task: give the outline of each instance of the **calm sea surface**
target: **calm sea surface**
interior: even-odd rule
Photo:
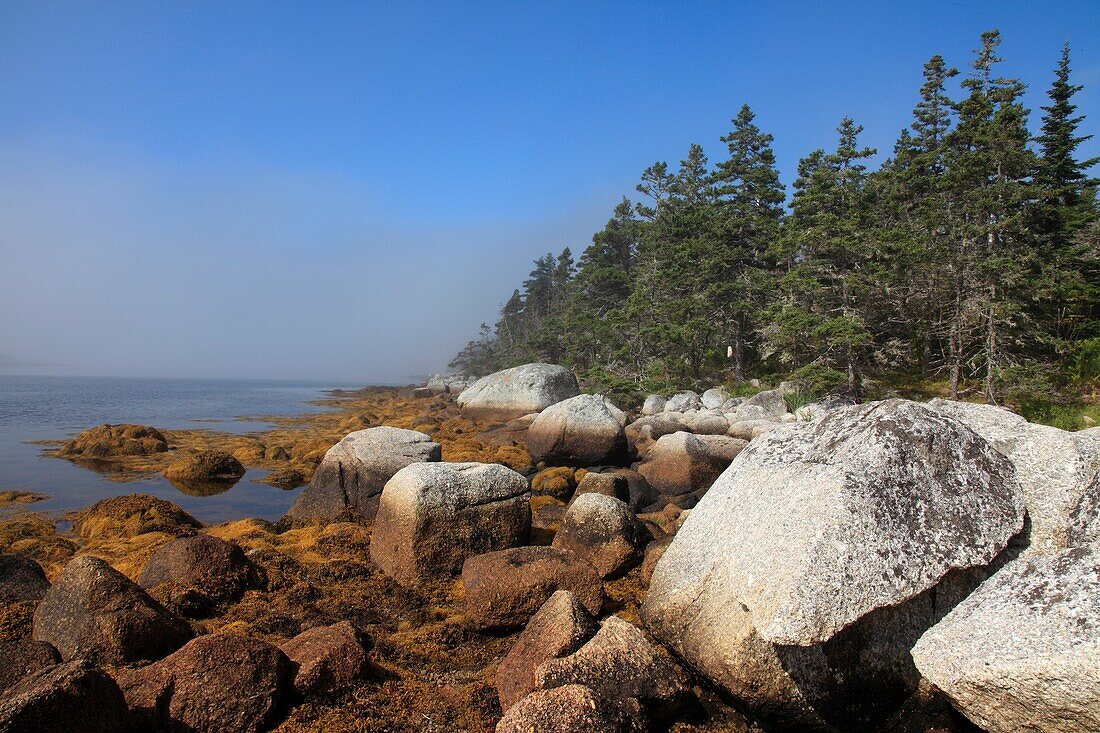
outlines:
[[[42,456],[43,446],[26,444],[32,440],[65,439],[86,428],[105,423],[141,423],[161,429],[205,428],[239,434],[268,429],[268,422],[240,419],[244,416],[291,415],[326,409],[307,403],[324,396],[327,389],[356,388],[360,385],[274,381],[12,376],[0,375],[0,490],[19,489],[49,495],[49,500],[25,506],[36,511],[58,513],[86,506],[102,498],[136,492],[152,494],[177,503],[201,521],[210,523],[245,517],[280,518],[300,490],[286,491],[252,481],[267,474],[261,470],[251,470],[227,492],[207,497],[188,496],[157,475],[125,483],[115,482],[66,460]]]

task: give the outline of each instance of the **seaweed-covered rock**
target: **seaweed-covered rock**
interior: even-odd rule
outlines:
[[[915,688],[918,678],[909,653],[912,643],[985,576],[1024,525],[1023,499],[1011,464],[986,441],[963,425],[912,401],[890,400],[835,411],[815,423],[792,423],[753,441],[698,504],[656,566],[642,612],[649,629],[694,668],[758,713],[786,725],[824,727],[834,721],[870,727],[894,711]]]
[[[424,433],[387,426],[380,426],[350,433],[328,451],[314,473],[309,485],[297,498],[287,513],[287,518],[295,522],[310,523],[324,523],[347,520],[360,521],[373,519],[377,510],[379,498],[387,481],[402,468],[414,463],[441,461],[441,446]]]
[[[204,534],[176,539],[160,547],[148,561],[138,579],[139,585],[161,597],[169,607],[185,616],[198,618],[214,613],[220,606],[238,600],[246,590],[260,585],[260,574],[237,544]]]
[[[79,513],[73,522],[74,529],[80,537],[87,540],[111,538],[126,538],[153,532],[162,532],[176,537],[194,535],[203,525],[180,507],[168,501],[144,494],[131,494],[101,500]]]
[[[262,482],[273,486],[277,488],[289,490],[299,487],[306,483],[306,478],[304,473],[299,469],[292,466],[287,466],[271,472],[261,480]]]
[[[81,432],[71,440],[65,443],[58,453],[61,457],[77,459],[105,460],[126,456],[143,456],[166,452],[169,447],[167,440],[162,433],[153,427],[131,424],[105,424]]]
[[[51,586],[41,566],[34,560],[24,555],[14,554],[0,554],[0,603],[5,605],[19,602],[40,600]]]
[[[598,571],[588,562],[572,553],[547,546],[526,546],[469,557],[463,565],[462,573],[468,613],[472,621],[481,628],[513,628],[523,626],[556,590],[571,590],[590,613],[598,614],[604,602],[603,583]]]
[[[577,486],[577,471],[570,467],[564,466],[557,466],[544,469],[533,476],[531,480],[531,488],[537,494],[542,494],[566,501],[572,496]]]
[[[69,562],[41,601],[34,615],[33,638],[55,646],[65,660],[84,658],[97,663],[119,665],[160,658],[183,645],[192,635],[189,626],[166,610],[137,585],[99,558],[84,555]]]
[[[245,469],[240,461],[227,452],[211,449],[186,455],[170,464],[164,471],[164,476],[175,485],[195,485],[202,486],[208,484],[231,486],[245,474]]]
[[[522,475],[501,465],[477,463],[418,463],[403,468],[390,479],[382,494],[372,533],[370,551],[372,562],[404,586],[416,586],[453,577],[459,573],[465,560],[470,556],[525,544],[529,540],[531,521],[530,496],[527,481]]]
[[[457,399],[458,406],[466,416],[478,419],[492,419],[505,420],[541,411],[550,406],[580,394],[576,378],[571,371],[561,366],[542,363],[532,363],[496,372],[478,380],[463,390]]]
[[[502,710],[506,710],[535,689],[535,670],[547,660],[573,654],[600,629],[599,623],[569,590],[559,590],[552,595],[532,617],[505,658],[499,664],[496,675],[496,686]]]
[[[330,692],[348,687],[366,678],[371,668],[368,652],[371,643],[364,633],[347,620],[331,625],[312,628],[281,644],[279,648],[298,667],[293,685],[300,696]]]
[[[45,668],[28,676],[8,691],[0,702],[0,733],[123,733],[130,730],[130,720],[126,703],[115,681],[107,674],[84,660],[76,660]]]
[[[196,638],[171,655],[152,665],[119,673],[119,682],[129,706],[148,728],[159,730],[184,730],[199,733],[256,733],[270,728],[291,698],[293,687],[293,667],[287,657],[275,646],[260,640],[232,634],[214,634]]]
[[[911,652],[921,673],[948,696],[955,707],[984,730],[994,733],[1029,731],[1060,733],[1100,730],[1100,545],[1091,544],[1043,556],[1025,555],[997,572],[934,627],[922,636]]]
[[[626,503],[613,497],[594,493],[578,495],[565,513],[560,527],[553,540],[553,547],[575,553],[592,564],[603,577],[613,577],[621,575],[642,561],[645,542],[649,539],[639,521]]]
[[[626,414],[601,395],[581,394],[550,406],[541,412],[527,430],[526,447],[536,462],[541,461],[587,466],[614,460],[624,454],[626,445],[624,431],[627,420]]]

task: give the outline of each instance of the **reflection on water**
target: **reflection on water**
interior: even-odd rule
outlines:
[[[213,480],[197,480],[185,481],[178,479],[167,479],[170,484],[184,494],[197,497],[207,497],[225,493],[238,483],[239,479]]]
[[[247,517],[257,517],[274,521],[284,514],[301,489],[287,490],[257,482],[269,472],[250,468],[239,482],[220,482],[174,486],[160,474],[144,474],[131,481],[121,481],[116,467],[97,459],[62,460],[42,456],[42,446],[27,441],[67,439],[86,428],[105,423],[139,423],[167,430],[212,427],[207,420],[224,420],[216,429],[240,434],[267,429],[271,425],[254,420],[236,420],[239,415],[291,415],[321,409],[307,403],[324,397],[328,388],[357,386],[281,382],[30,377],[0,376],[0,490],[15,489],[43,494],[50,498],[32,505],[34,510],[59,515],[109,497],[142,492],[174,502],[203,522],[212,523]]]

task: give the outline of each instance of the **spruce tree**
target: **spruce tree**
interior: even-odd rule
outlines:
[[[745,378],[747,346],[756,327],[753,319],[764,306],[773,285],[765,252],[778,235],[785,197],[772,148],[773,136],[760,131],[754,122],[755,116],[748,105],[744,105],[732,121],[732,130],[720,139],[727,145],[728,157],[717,164],[710,180],[711,196],[715,204],[715,245],[703,263],[708,280],[708,298],[714,303],[716,315],[728,338],[732,353],[732,376],[735,383],[741,383]]]
[[[972,357],[982,378],[985,401],[995,403],[999,379],[1023,363],[1021,337],[1026,335],[1023,320],[1036,283],[1033,275],[1034,249],[1027,226],[1028,208],[1034,194],[1030,179],[1035,169],[1035,156],[1028,147],[1027,111],[1019,101],[1025,87],[1018,79],[995,77],[1000,33],[994,30],[982,34],[982,45],[972,63],[972,73],[962,84],[968,95],[957,104],[958,124],[949,136],[945,182],[953,199],[951,229],[954,245],[949,264],[952,278],[952,305],[950,339],[950,392],[957,397],[965,363]]]
[[[870,207],[867,170],[863,161],[876,153],[873,149],[860,146],[857,138],[862,129],[846,116],[838,128],[838,148],[830,154],[815,153],[801,163],[787,235],[795,244],[793,265],[782,281],[791,291],[791,300],[777,310],[778,345],[789,350],[797,343],[813,360],[802,367],[802,376],[819,387],[827,387],[841,381],[850,393],[858,396],[862,390],[862,370],[869,359],[872,338],[867,319],[875,267],[873,243],[869,235]]]
[[[1036,227],[1042,238],[1042,259],[1045,277],[1053,284],[1044,297],[1045,314],[1052,324],[1055,336],[1063,347],[1076,338],[1091,335],[1095,304],[1100,296],[1100,275],[1088,237],[1079,236],[1097,217],[1095,198],[1096,184],[1086,173],[1100,158],[1077,161],[1076,154],[1078,147],[1093,136],[1077,134],[1085,116],[1075,115],[1076,106],[1071,100],[1083,87],[1070,83],[1069,43],[1063,49],[1053,82],[1047,94],[1052,103],[1044,108],[1041,131],[1037,138],[1039,156],[1035,179],[1039,192]]]
[[[883,316],[891,322],[888,337],[898,343],[891,347],[897,354],[896,368],[915,368],[922,377],[930,374],[943,334],[943,306],[948,280],[944,265],[951,244],[945,236],[951,197],[942,181],[946,167],[946,137],[951,127],[953,104],[946,90],[946,82],[958,74],[957,70],[948,66],[940,55],[935,55],[924,65],[923,80],[910,128],[902,131],[894,150],[894,158],[886,162],[874,181],[880,191],[879,234],[889,266],[888,283],[892,296],[886,302],[891,312]],[[916,351],[916,358],[907,358],[908,351]]]

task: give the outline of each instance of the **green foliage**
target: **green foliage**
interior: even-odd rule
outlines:
[[[1069,372],[1072,379],[1082,387],[1100,384],[1100,337],[1083,340],[1075,344],[1075,348],[1071,360],[1071,364]]]
[[[792,390],[787,391],[784,396],[788,406],[792,413],[804,406],[820,399],[820,394],[804,386],[799,386]]]
[[[1077,402],[1066,404],[1037,398],[1022,403],[1020,412],[1027,419],[1032,422],[1048,425],[1071,431],[1081,430],[1100,424],[1100,405]]]
[[[867,168],[874,151],[859,144],[862,128],[847,116],[840,122],[834,149],[813,151],[800,161],[788,212],[769,133],[762,131],[747,104],[733,117],[720,157],[712,163],[701,145],[691,144],[677,167],[659,160],[644,170],[636,189],[642,201],[623,199],[575,262],[570,249],[538,258],[529,276],[501,308],[499,320],[460,352],[452,366],[475,375],[532,360],[559,362],[573,368],[589,387],[631,402],[647,392],[726,384],[740,391],[750,378],[795,382],[805,396],[842,392],[857,395],[876,384],[942,386],[952,397],[980,392],[988,402],[1027,403],[1036,414],[1063,421],[1061,394],[1095,388],[1100,370],[1100,231],[1095,182],[1086,172],[1097,161],[1076,159],[1082,121],[1072,100],[1081,87],[1071,83],[1068,48],[1057,65],[1038,137],[1031,137],[1020,80],[999,76],[999,32],[984,33],[967,75],[952,89],[959,72],[936,54],[925,64],[911,123],[878,171]]]

